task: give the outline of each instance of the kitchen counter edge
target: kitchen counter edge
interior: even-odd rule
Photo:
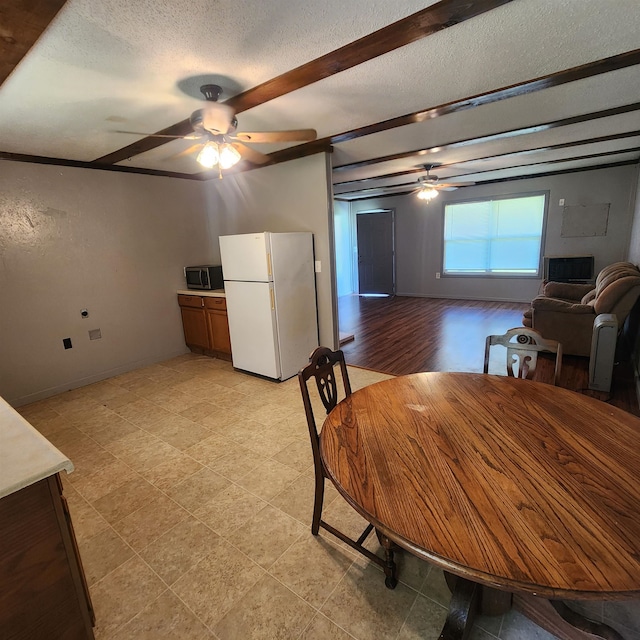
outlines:
[[[205,297],[220,297],[224,298],[226,297],[224,289],[220,289],[216,290],[178,290],[176,294],[185,295]]]
[[[73,462],[54,446],[11,406],[0,396],[0,499],[64,470],[69,474],[74,470]]]

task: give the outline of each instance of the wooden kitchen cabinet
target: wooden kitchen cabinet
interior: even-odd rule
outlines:
[[[218,297],[214,298],[209,297],[205,297],[204,302],[207,315],[210,342],[212,350],[229,355],[231,354],[231,347],[226,305],[226,299]]]
[[[94,639],[92,627],[95,620],[66,501],[62,493],[62,487],[57,473],[0,499],[0,637],[4,640],[16,639],[69,640]]]
[[[202,296],[195,296],[178,294],[178,300],[181,310],[185,343],[191,348],[197,348],[206,350],[211,348],[211,343],[209,339],[208,325],[204,305],[204,301]]]
[[[186,345],[193,351],[229,360],[231,355],[231,348],[225,298],[193,295],[178,294],[178,300],[181,310]]]

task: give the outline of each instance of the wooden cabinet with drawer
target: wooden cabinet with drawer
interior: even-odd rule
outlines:
[[[178,301],[180,306],[186,345],[193,351],[226,359],[230,359],[231,349],[225,298],[205,296],[178,294]]]
[[[205,297],[204,301],[207,317],[210,341],[212,350],[230,355],[231,353],[231,347],[226,306],[226,299],[218,297]]]
[[[186,344],[191,348],[202,349],[210,349],[211,347],[203,298],[199,296],[178,295],[178,301],[181,308],[182,321]]]

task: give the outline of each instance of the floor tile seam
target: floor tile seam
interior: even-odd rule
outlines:
[[[194,517],[196,517],[192,512],[181,504],[174,498],[168,493],[166,489],[163,489],[155,485],[144,477],[144,475],[132,467],[126,462],[114,454],[110,454],[112,455],[123,464],[129,468],[137,477],[143,480],[151,486],[160,492],[178,506]],[[111,526],[136,513],[148,506],[148,502],[142,505],[130,513],[116,520],[112,523],[107,523]],[[86,502],[88,502],[101,517],[106,520],[98,510],[94,507],[93,502],[86,498],[78,488],[74,487],[74,488]],[[191,476],[187,477],[189,478],[185,478],[168,488],[170,489],[176,486],[182,482],[190,478]],[[150,470],[154,469],[165,462],[162,462],[149,469]],[[116,491],[124,485],[120,485],[113,490]],[[203,464],[193,458],[192,459],[199,464]],[[108,495],[108,492],[105,496],[101,496],[98,500]],[[194,475],[199,472],[197,471],[190,475]]]
[[[305,532],[300,532],[296,537],[289,545],[285,550],[281,552],[279,556],[267,567],[269,568],[263,567],[267,572],[271,575],[270,571],[277,562],[305,535]],[[296,520],[287,515],[286,515],[293,520]],[[257,515],[259,514],[254,514]],[[274,577],[276,576],[271,576]]]
[[[320,610],[318,610],[297,638],[297,640],[301,640],[306,632],[311,626],[315,619],[319,616],[323,617],[342,631],[350,638],[354,640],[363,640],[358,638],[349,632],[333,620]]]
[[[322,615],[338,626],[338,624],[321,611],[322,608],[330,598],[348,572],[353,566],[357,558],[352,558],[351,561],[334,587],[323,600],[321,604],[317,606],[312,604],[296,593],[298,597],[310,606],[315,609],[317,613],[322,613]],[[295,544],[306,534],[302,533],[290,547],[277,558],[265,571],[273,578],[291,591],[295,593],[295,591],[276,576],[271,573],[271,570],[274,566],[289,550]],[[334,547],[339,551],[345,551],[342,547]]]
[[[110,575],[113,573],[136,556],[157,575],[153,568],[149,566],[139,554],[119,533],[111,524],[107,522],[108,526],[121,542],[132,551],[133,555],[128,557],[128,558],[112,569],[99,579],[90,585],[88,585],[90,590],[94,588],[98,585]],[[93,535],[90,539],[104,532],[107,529],[105,529]]]
[[[94,500],[90,500],[83,492],[81,488],[78,487],[74,484],[72,484],[73,488],[95,509],[94,503],[109,495],[109,494],[122,488],[125,484],[139,478],[134,478],[131,480],[125,481],[103,495],[100,496]],[[114,456],[117,460],[123,464],[128,467],[131,472],[152,486],[154,486],[136,470],[131,467],[124,461]],[[100,512],[100,511],[96,509],[100,515],[104,518]],[[104,467],[102,467],[97,470],[104,469]],[[119,523],[119,520],[114,521]]]
[[[197,613],[195,610],[190,607],[188,603],[183,600],[175,590],[169,585],[168,589],[173,596],[177,598],[180,603],[210,632],[214,640],[219,640],[219,636],[216,635],[212,627],[207,624]],[[175,584],[176,580],[173,584]]]
[[[409,609],[406,616],[401,625],[396,635],[394,640],[397,640],[402,632],[414,609],[417,605],[419,598],[422,594],[418,593],[418,596],[414,600]],[[446,607],[442,607],[445,609],[446,611]],[[441,606],[443,605],[438,605]]]
[[[321,613],[337,626],[346,631],[322,609],[339,587],[341,583],[345,580],[349,572],[356,563],[356,559],[355,559],[327,597],[318,611]],[[421,594],[411,587],[410,587],[404,583],[401,583],[412,591],[414,591],[414,599],[404,619],[403,620],[399,630],[395,637],[397,638],[409,615],[416,601]],[[367,559],[368,562],[365,568],[370,565],[377,567],[376,563]]]
[[[127,620],[117,625],[108,635],[104,640],[110,640],[117,635],[118,632],[122,629],[129,623],[137,617],[148,607],[154,603],[162,596],[166,593],[172,590],[168,587],[167,587],[159,593],[157,597],[153,598],[151,601],[146,603],[143,607]]]
[[[444,606],[439,602],[423,593],[421,589],[424,584],[424,580],[421,587],[417,588],[402,580],[401,575],[397,575],[397,582],[403,585],[412,591],[416,592],[417,596],[422,596],[440,606]],[[365,557],[365,558],[369,565],[384,575],[384,568],[376,562]],[[358,554],[358,556],[364,557],[362,554]],[[410,552],[402,551],[406,553]]]

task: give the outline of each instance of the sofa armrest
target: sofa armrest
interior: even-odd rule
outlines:
[[[531,306],[535,313],[543,311],[572,314],[588,314],[594,316],[595,314],[593,306],[588,304],[573,303],[569,301],[543,296],[538,296],[532,301]]]
[[[549,282],[545,284],[543,291],[544,295],[551,298],[556,298],[572,300],[581,300],[586,294],[595,289],[594,285],[590,284],[580,284],[553,282]]]

